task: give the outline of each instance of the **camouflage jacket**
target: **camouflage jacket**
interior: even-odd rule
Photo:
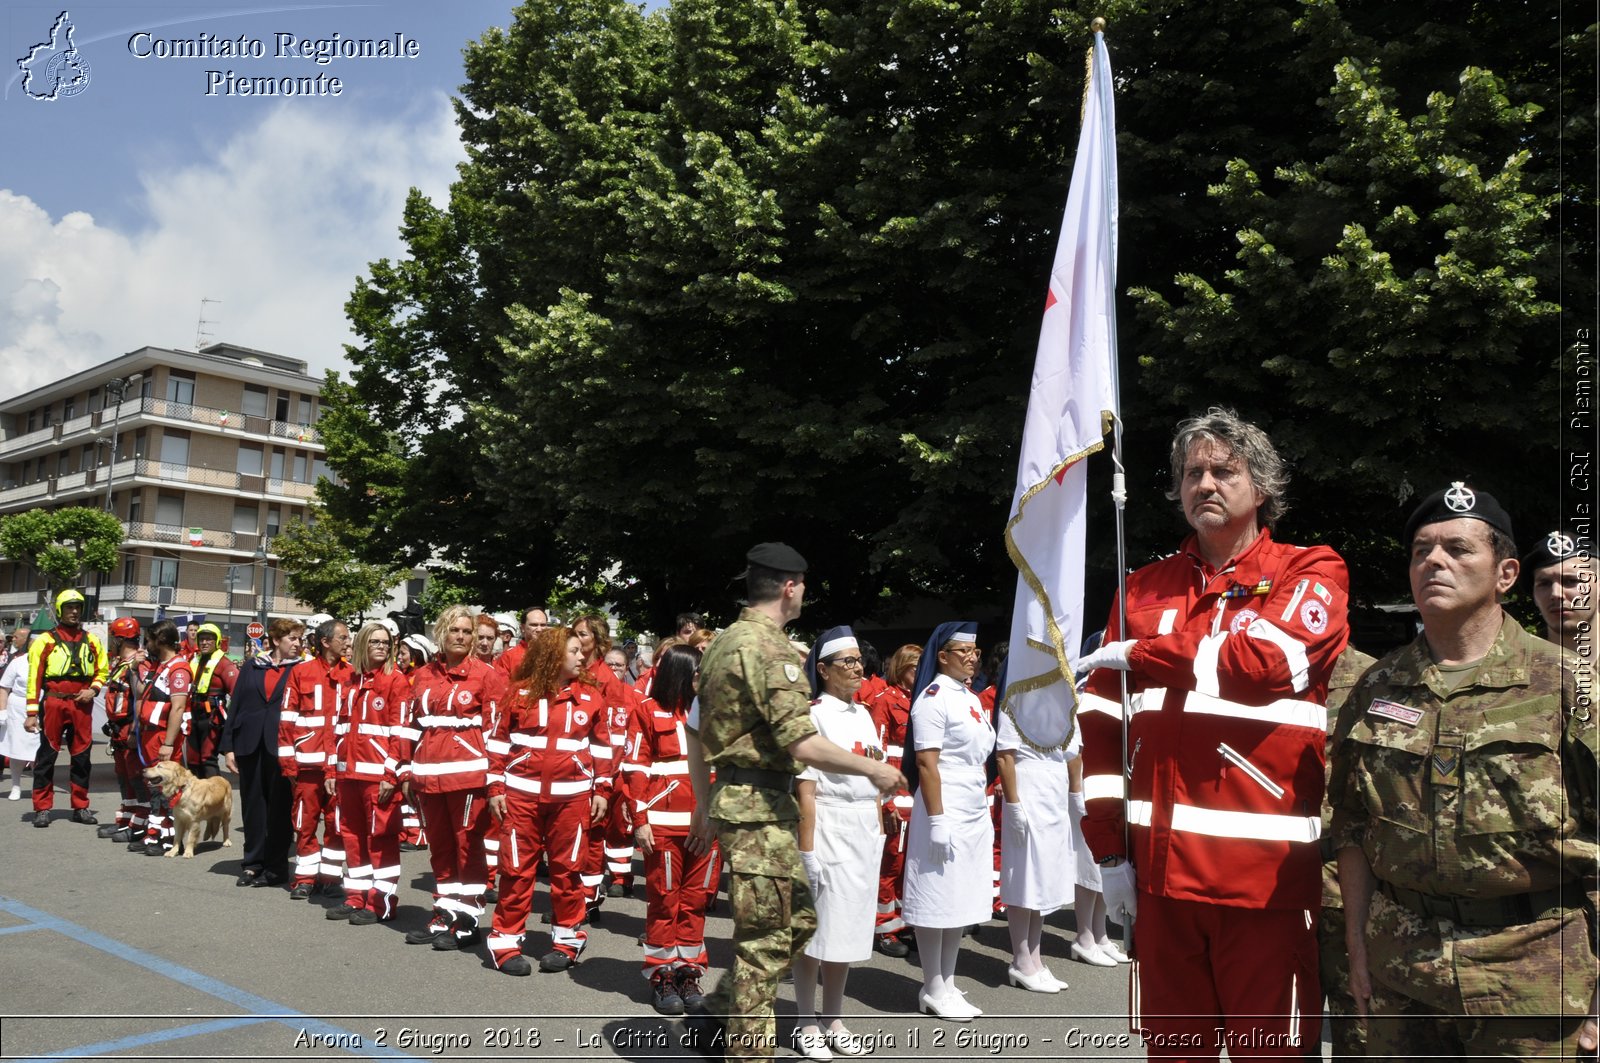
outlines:
[[[743,767],[795,775],[801,767],[787,751],[788,745],[817,732],[810,715],[810,692],[800,659],[778,625],[763,613],[748,608],[709,647],[701,665],[699,735],[707,762],[712,768]],[[719,780],[712,790],[708,814],[715,819],[738,824],[798,820],[798,807],[791,794],[767,788],[732,784]]]
[[[1576,886],[1588,894],[1588,915],[1594,917],[1597,879],[1597,733],[1588,691],[1578,694],[1576,657],[1557,646],[1533,637],[1505,615],[1498,638],[1471,678],[1453,691],[1431,660],[1423,637],[1383,658],[1360,679],[1339,717],[1329,791],[1334,847],[1361,846],[1379,881],[1437,896],[1487,898]]]
[[[1375,662],[1375,658],[1348,644],[1335,662],[1327,693],[1327,731],[1326,764],[1330,779],[1334,758],[1334,742],[1337,731],[1338,716],[1357,682],[1367,669]],[[1343,905],[1337,878],[1337,856],[1323,864],[1323,908],[1341,909]],[[1330,835],[1332,813],[1331,790],[1324,802],[1322,812],[1322,828],[1325,838]]]

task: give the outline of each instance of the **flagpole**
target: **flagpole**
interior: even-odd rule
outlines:
[[[1111,494],[1115,516],[1115,546],[1116,554],[1118,637],[1125,640],[1127,629],[1126,593],[1127,589],[1127,569],[1125,535],[1126,476],[1123,462],[1119,351],[1114,299],[1107,313],[1111,386],[1115,402],[1112,449],[1113,479]],[[1129,728],[1131,709],[1128,672],[1119,670],[1121,713],[1121,767],[1124,799],[1124,859],[1131,861],[1131,832],[1127,810],[1127,797],[1131,790],[1131,765],[1129,745]],[[1133,939],[1132,919],[1124,916],[1124,950],[1131,952]],[[1106,21],[1102,16],[1091,21],[1091,30],[1102,42]],[[1110,139],[1113,150],[1102,155],[1102,169],[1114,156],[1114,139]],[[1105,206],[1108,229],[1115,221],[1110,216],[1112,205],[1108,199]],[[1117,241],[1112,241],[1114,279]],[[1100,119],[1103,123],[1107,117],[1102,109]]]

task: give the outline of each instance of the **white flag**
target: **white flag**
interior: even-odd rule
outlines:
[[[1080,137],[1043,315],[1006,543],[1018,575],[1003,706],[1026,741],[1044,750],[1068,746],[1075,734],[1076,702],[1069,665],[1082,639],[1086,457],[1104,446],[1104,437],[1116,414],[1114,291],[1115,287],[1118,203],[1111,70],[1102,34],[1096,32],[1085,96]]]

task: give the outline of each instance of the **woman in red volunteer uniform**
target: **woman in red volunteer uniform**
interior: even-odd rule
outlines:
[[[439,951],[451,951],[478,944],[487,877],[482,838],[491,821],[487,799],[489,767],[484,730],[487,721],[496,718],[505,693],[505,679],[497,670],[473,657],[474,613],[463,605],[444,609],[435,626],[434,638],[441,652],[413,674],[409,725],[398,728],[401,756],[410,758],[397,771],[409,798],[418,806],[429,829],[430,858],[435,878],[433,917],[428,925],[405,936],[409,944],[430,944]]]
[[[521,953],[521,943],[530,907],[535,871],[542,854],[548,858],[551,894],[553,950],[540,959],[541,971],[564,971],[576,961],[588,939],[582,927],[586,896],[579,877],[586,829],[598,830],[605,817],[611,792],[611,777],[596,770],[597,756],[611,752],[608,718],[603,695],[584,670],[584,658],[579,639],[567,628],[546,629],[529,647],[511,680],[512,692],[491,743],[490,806],[503,828],[502,893],[496,906],[489,946],[496,967],[511,975],[528,975],[532,967]]]
[[[404,721],[404,710],[411,693],[409,680],[396,669],[393,658],[394,637],[385,625],[370,622],[356,635],[352,660],[356,677],[340,707],[334,724],[335,748],[333,771],[347,862],[344,881],[345,903],[327,912],[328,920],[347,919],[354,925],[368,925],[393,918],[400,872],[399,841],[401,818],[398,789],[400,765],[394,732]]]
[[[153,664],[142,688],[135,727],[141,770],[164,760],[182,761],[184,750],[182,727],[193,678],[189,660],[179,653],[180,637],[176,624],[168,619],[153,624],[146,634],[147,652]],[[152,806],[142,847],[135,838],[128,849],[154,856],[163,855],[174,843],[174,824],[169,801],[152,787],[151,798]]]
[[[638,698],[634,693],[603,660],[611,647],[608,621],[596,612],[581,616],[573,622],[572,631],[580,642],[586,672],[597,685],[606,705],[612,749],[596,752],[596,773],[613,780],[620,765],[629,717]],[[614,807],[606,822],[589,834],[582,873],[583,885],[588,892],[589,920],[597,921],[598,911],[605,897],[632,893],[632,866],[634,847],[631,831],[620,807]]]
[[[644,698],[631,717],[621,776],[637,846],[643,854],[648,896],[644,944],[644,975],[652,981],[652,1006],[661,1014],[680,1014],[703,998],[698,982],[708,963],[704,939],[705,904],[714,884],[717,850],[694,854],[686,848],[689,821],[694,805],[688,774],[685,721],[696,691],[700,652],[676,645],[657,658],[652,695]]]

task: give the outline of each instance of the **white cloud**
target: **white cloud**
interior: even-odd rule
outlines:
[[[192,348],[202,297],[222,301],[206,308],[211,338],[305,359],[314,373],[343,364],[343,343],[353,340],[342,308],[356,279],[373,259],[401,254],[398,232],[404,198],[412,185],[442,203],[462,152],[447,99],[441,95],[417,113],[375,120],[351,111],[283,106],[235,134],[212,158],[147,166],[138,174],[140,230],[125,233],[102,225],[82,211],[54,219],[27,197],[0,188],[0,356],[10,394],[25,391],[146,345]]]

